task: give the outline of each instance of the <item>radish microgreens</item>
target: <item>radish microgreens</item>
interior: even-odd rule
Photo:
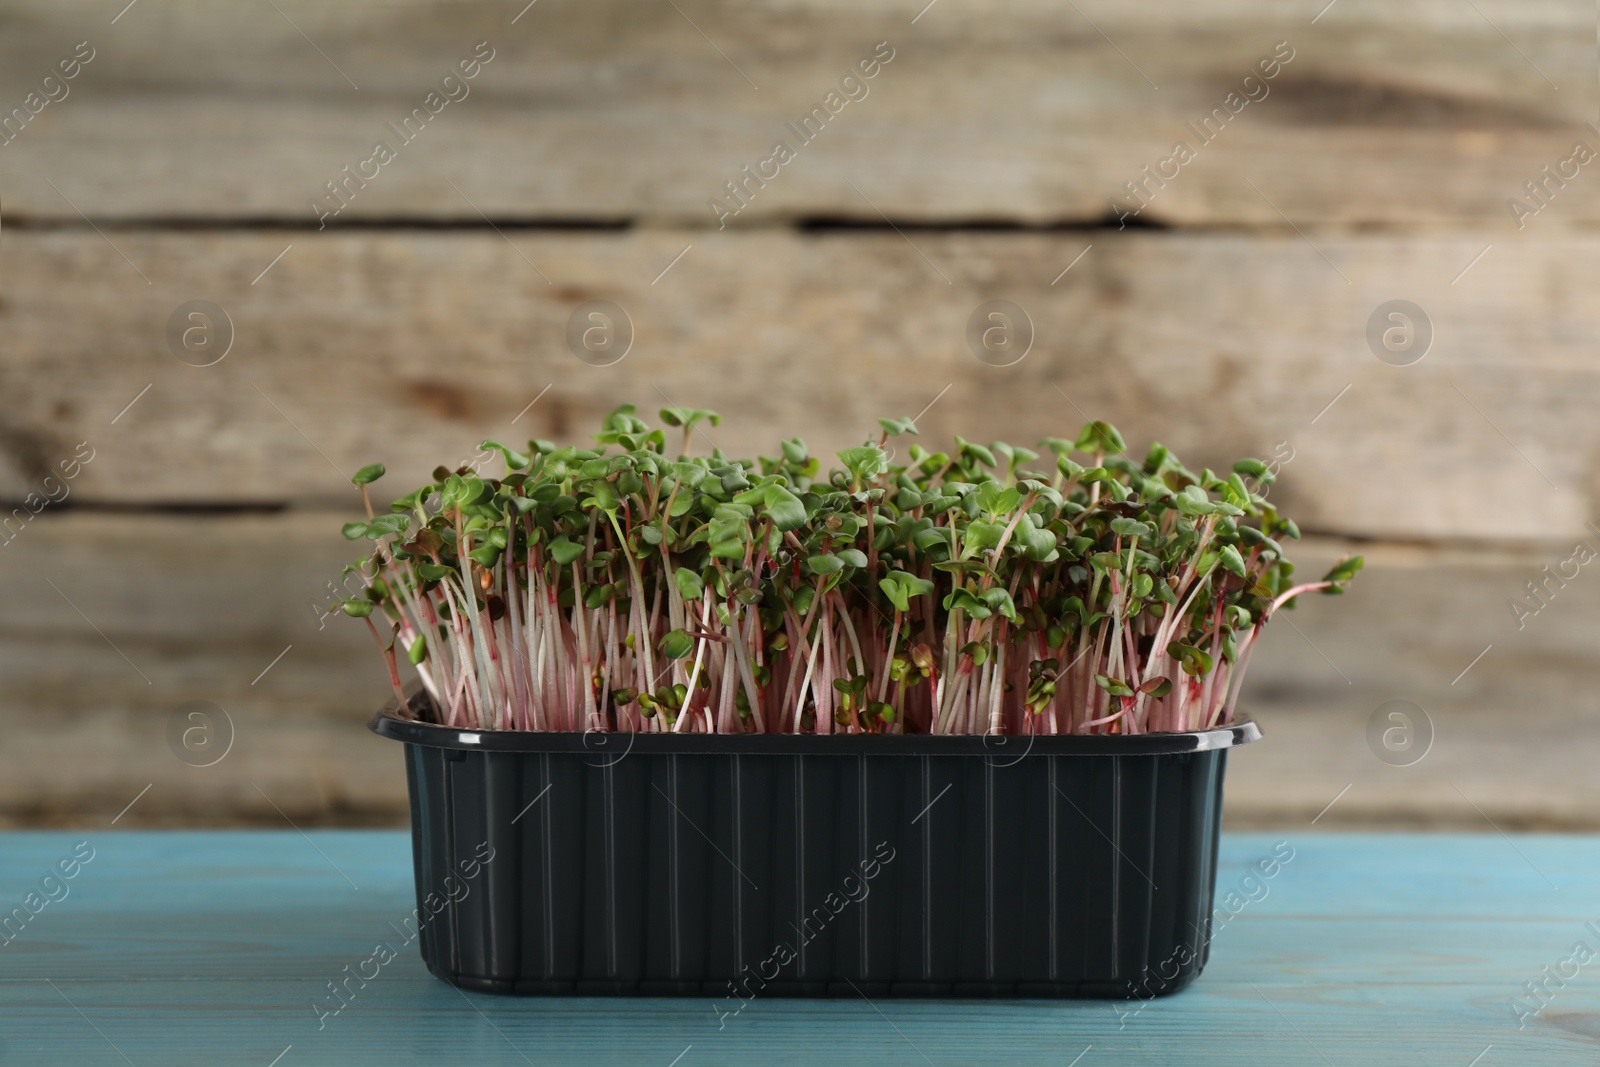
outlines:
[[[1273,480],[1264,462],[1243,459],[1227,474],[1187,469],[1159,443],[1135,464],[1115,427],[1092,421],[1075,439],[1047,438],[1037,450],[956,440],[949,454],[906,443],[903,464],[886,451],[890,439],[917,435],[912,419],[881,419],[878,438],[838,453],[841,466],[826,471],[798,438],[754,462],[690,454],[696,425],[721,421],[704,409],[666,408],[659,416],[682,437],[672,443],[625,404],[607,416],[591,450],[534,439],[525,452],[486,440],[505,459],[505,477],[438,468],[431,482],[375,514],[367,487],[385,472],[375,464],[356,473],[368,519],[344,525],[344,536],[376,543],[358,564],[368,590],[341,606],[372,628],[404,713],[467,729],[753,733],[1119,734],[1206,729],[1232,722],[1243,676],[1264,624],[1302,592],[1339,593],[1362,566],[1360,556],[1341,560],[1322,580],[1296,585],[1279,541],[1300,534],[1258,491]],[[400,659],[416,670],[432,709],[413,709],[404,696]]]

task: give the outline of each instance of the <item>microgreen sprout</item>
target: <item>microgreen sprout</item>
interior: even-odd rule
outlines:
[[[594,449],[531,441],[524,453],[490,440],[508,467],[504,478],[484,478],[471,468],[435,470],[433,481],[374,513],[367,487],[384,473],[376,464],[355,474],[369,518],[345,525],[345,537],[375,543],[358,565],[369,587],[342,608],[371,627],[406,715],[400,658],[417,672],[439,723],[469,729],[750,733],[1121,734],[1206,729],[1231,722],[1246,668],[1264,624],[1302,592],[1341,593],[1363,560],[1345,558],[1320,580],[1296,585],[1279,541],[1300,534],[1260,493],[1273,477],[1260,460],[1242,460],[1226,473],[1190,471],[1158,443],[1136,464],[1115,427],[1091,421],[1075,439],[1047,438],[1037,449],[956,440],[948,454],[906,444],[903,463],[886,450],[890,439],[918,434],[912,419],[881,419],[878,438],[838,453],[840,466],[826,470],[797,438],[754,462],[690,454],[696,424],[719,424],[713,412],[670,407],[659,414],[682,438],[671,443],[624,404],[605,418]]]

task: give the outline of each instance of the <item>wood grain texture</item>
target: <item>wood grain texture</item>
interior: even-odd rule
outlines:
[[[414,948],[407,948],[321,1029],[310,1006],[347,965],[358,966],[414,907],[409,840],[404,833],[118,833],[101,830],[76,834],[12,833],[0,837],[0,893],[20,901],[47,868],[84,839],[96,850],[62,901],[48,905],[0,955],[0,1000],[8,1017],[0,1052],[15,1062],[134,1063],[285,1063],[424,1063],[447,1057],[486,1063],[777,1063],[1068,1063],[1229,1064],[1466,1064],[1492,1044],[1495,1063],[1590,1064],[1595,1057],[1597,1000],[1584,981],[1570,981],[1543,1014],[1520,1032],[1506,1003],[1546,964],[1558,964],[1588,932],[1586,903],[1600,890],[1600,843],[1591,838],[1316,834],[1224,835],[1218,867],[1218,893],[1225,893],[1282,840],[1295,856],[1214,937],[1211,962],[1198,982],[1178,996],[1148,1002],[755,1000],[721,1029],[711,1001],[696,999],[469,998],[427,975]]]
[[[1600,486],[1600,425],[1587,414],[1600,395],[1592,354],[1600,313],[1586,295],[1600,272],[1600,238],[1558,235],[1492,249],[1457,285],[1451,283],[1490,241],[1485,234],[1407,238],[1189,235],[848,234],[455,235],[450,232],[183,234],[114,232],[116,246],[156,282],[148,286],[97,233],[59,232],[10,235],[8,285],[0,315],[8,356],[0,371],[0,495],[17,501],[85,440],[97,453],[69,488],[77,499],[133,505],[222,502],[347,504],[347,474],[375,459],[388,463],[396,495],[436,466],[472,460],[483,437],[586,439],[605,410],[630,400],[648,414],[669,403],[719,408],[728,419],[695,443],[747,456],[799,434],[822,456],[859,441],[883,414],[917,415],[930,445],[961,436],[1031,442],[1102,416],[1119,424],[1135,450],[1157,436],[1192,463],[1222,467],[1241,455],[1289,456],[1276,499],[1310,531],[1366,537],[1540,540],[1584,537]],[[213,367],[190,367],[167,350],[166,323],[180,303],[201,297],[222,305],[236,329],[232,351]],[[1012,299],[1030,314],[1037,340],[1023,361],[1003,368],[978,361],[964,340],[968,321],[983,300]],[[580,363],[565,340],[569,317],[588,299],[613,300],[629,313],[636,338],[628,357],[606,368]],[[1380,363],[1364,339],[1373,311],[1399,295],[1422,305],[1436,333],[1431,352],[1412,367]],[[1516,495],[1516,506],[1484,506],[1485,485]],[[256,284],[251,282],[291,242],[294,248]]]
[[[1189,10],[1156,0],[1078,5],[945,0],[914,21],[922,3],[809,0],[756,5],[684,0],[674,6],[544,0],[513,23],[521,4],[473,2],[222,5],[145,0],[112,25],[102,3],[26,0],[0,13],[0,106],[11,110],[83,39],[97,51],[63,100],[48,104],[1,153],[8,177],[5,210],[12,217],[77,220],[77,208],[97,218],[314,218],[306,202],[386,138],[399,156],[356,195],[341,219],[616,218],[713,226],[706,201],[786,139],[799,155],[739,214],[739,224],[822,216],[854,219],[1088,221],[1106,218],[1125,185],[1185,142],[1198,154],[1153,200],[1145,218],[1179,225],[1282,225],[1280,211],[1301,223],[1415,225],[1493,222],[1507,237],[1517,229],[1505,202],[1568,155],[1595,115],[1592,17],[1580,5],[1487,0],[1477,5],[1344,0],[1312,23],[1319,7],[1244,0]],[[461,102],[448,104],[411,145],[388,133],[479,40],[497,51]],[[813,143],[802,145],[784,128],[823,99],[882,40],[896,51],[862,100],[845,105]],[[1207,144],[1191,132],[1284,40],[1295,58]],[[1596,220],[1597,199],[1569,188],[1536,221],[1540,229]]]
[[[0,548],[0,581],[21,613],[0,629],[0,664],[8,680],[0,710],[11,739],[0,754],[0,820],[7,824],[76,824],[113,816],[151,786],[120,824],[179,825],[195,818],[256,825],[396,823],[405,808],[404,773],[396,748],[365,732],[364,721],[389,692],[386,677],[367,631],[330,611],[343,564],[356,554],[336,533],[341,515],[160,516],[46,511]],[[231,746],[214,766],[194,766],[179,760],[170,732],[176,719],[180,735],[195,709],[207,715],[220,745],[231,734]]]

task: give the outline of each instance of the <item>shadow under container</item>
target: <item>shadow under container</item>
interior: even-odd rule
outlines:
[[[1126,736],[706,735],[469,731],[401,719],[390,708],[372,718],[372,731],[405,744],[422,955],[432,974],[461,988],[502,994],[1145,997],[1178,991],[1198,976],[1208,956],[1227,750],[1261,736],[1249,720],[1207,731]]]

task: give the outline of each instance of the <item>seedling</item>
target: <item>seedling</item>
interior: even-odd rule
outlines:
[[[440,723],[469,729],[750,733],[1121,734],[1205,729],[1232,721],[1242,679],[1263,626],[1302,592],[1340,593],[1362,565],[1361,556],[1343,559],[1320,580],[1296,585],[1279,541],[1300,534],[1258,491],[1274,480],[1264,462],[1243,459],[1226,474],[1190,471],[1158,443],[1136,464],[1113,426],[1093,421],[1073,440],[1047,438],[1038,450],[956,440],[953,452],[928,452],[911,442],[900,465],[884,449],[891,437],[917,435],[912,419],[883,419],[877,439],[843,451],[827,473],[797,438],[757,462],[689,455],[696,423],[719,420],[701,409],[664,409],[661,420],[682,432],[672,459],[667,437],[624,404],[607,416],[591,450],[531,440],[525,453],[488,440],[506,461],[505,477],[438,468],[432,481],[375,514],[366,487],[384,473],[376,464],[355,475],[369,518],[345,525],[344,536],[376,543],[356,566],[368,583],[365,597],[343,601],[343,610],[371,627],[406,715],[400,660],[415,668]]]

